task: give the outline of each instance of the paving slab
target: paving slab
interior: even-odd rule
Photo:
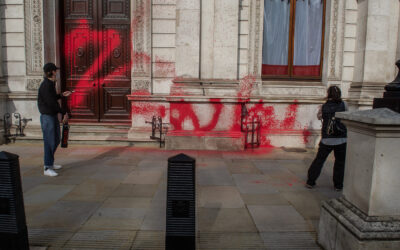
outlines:
[[[111,195],[111,196],[116,197],[149,197],[149,198],[153,197],[158,188],[158,184],[128,184],[122,183],[115,189]]]
[[[256,225],[259,232],[273,232],[296,231],[311,231],[308,224],[305,220],[292,206],[277,205],[261,206],[251,205],[247,207]]]
[[[160,182],[161,178],[163,175],[163,171],[161,170],[146,170],[138,171],[140,170],[135,170],[129,174],[123,181],[122,183],[127,184],[157,184]]]
[[[234,184],[232,177],[227,168],[206,168],[208,169],[200,168],[202,169],[197,169],[196,174],[196,182],[198,185],[211,186],[233,186]]]
[[[259,250],[266,249],[262,238],[257,232],[253,233],[249,232],[223,232],[225,233],[219,232],[198,232],[198,245],[199,249],[235,249],[240,250],[238,249],[248,250],[255,249]]]
[[[245,194],[263,194],[278,193],[279,191],[276,187],[272,187],[274,186],[267,184],[272,181],[267,177],[267,176],[259,174],[233,174],[232,176],[238,189],[239,189],[240,193]]]
[[[129,250],[136,236],[137,231],[113,230],[89,230],[83,229],[74,234],[72,238],[68,240],[63,249],[119,249],[123,250],[124,249]]]
[[[236,187],[232,186],[200,186],[197,188],[199,196],[198,200],[199,202],[198,207],[217,208],[241,208],[245,205]]]
[[[28,227],[39,228],[62,228],[67,229],[74,230],[78,228],[83,225],[86,221],[94,212],[101,204],[100,202],[76,201],[58,201],[52,206],[38,215],[34,217]]]
[[[245,208],[197,208],[198,224],[198,230],[201,231],[229,232],[257,232],[257,229],[247,209]]]
[[[320,250],[321,248],[317,245],[316,241],[316,237],[315,233],[309,232],[265,232],[260,234],[264,242],[267,249],[278,250],[296,250],[300,249],[315,250]]]

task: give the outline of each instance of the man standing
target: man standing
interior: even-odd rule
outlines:
[[[60,122],[58,116],[61,112],[63,116],[63,122],[68,122],[68,115],[65,110],[61,109],[57,99],[61,99],[61,95],[56,93],[56,72],[59,68],[53,63],[48,63],[43,66],[44,74],[44,79],[39,88],[38,95],[38,107],[41,114],[40,119],[44,143],[44,175],[51,176],[53,177],[59,175],[54,170],[60,169],[61,165],[54,165],[54,155],[58,146],[60,143]],[[71,91],[66,91],[61,94],[66,97],[70,95]]]

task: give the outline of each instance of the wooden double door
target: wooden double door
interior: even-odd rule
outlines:
[[[72,121],[83,122],[130,122],[130,104],[126,96],[130,94],[131,84],[131,61],[130,0],[63,0],[63,62],[62,67],[63,89],[73,91],[67,102],[69,110],[72,115]]]

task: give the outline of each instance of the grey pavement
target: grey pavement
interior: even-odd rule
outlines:
[[[238,152],[204,151],[167,151],[162,149],[119,146],[71,145],[66,149],[59,149],[56,154],[56,163],[63,165],[58,177],[43,177],[42,164],[43,153],[42,144],[19,143],[0,146],[0,150],[9,152],[19,155],[30,245],[36,249],[164,249],[165,227],[167,168],[167,158],[183,152],[196,159],[197,237],[197,249],[320,249],[316,243],[317,231],[321,202],[342,195],[332,189],[332,156],[328,159],[315,189],[309,190],[304,187],[308,167],[315,155],[315,151],[301,152],[286,152],[280,148]]]

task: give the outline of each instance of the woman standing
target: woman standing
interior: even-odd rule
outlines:
[[[327,95],[327,100],[325,104],[323,104],[318,114],[318,119],[322,120],[322,138],[319,144],[318,152],[316,157],[309,168],[308,173],[308,177],[306,187],[309,188],[314,188],[316,184],[316,181],[320,174],[324,163],[331,152],[334,151],[335,159],[333,173],[333,181],[335,190],[340,192],[343,188],[343,184],[345,163],[347,139],[347,129],[339,119],[335,119],[335,113],[346,111],[346,104],[342,101],[340,89],[336,86],[332,86],[328,88]]]

